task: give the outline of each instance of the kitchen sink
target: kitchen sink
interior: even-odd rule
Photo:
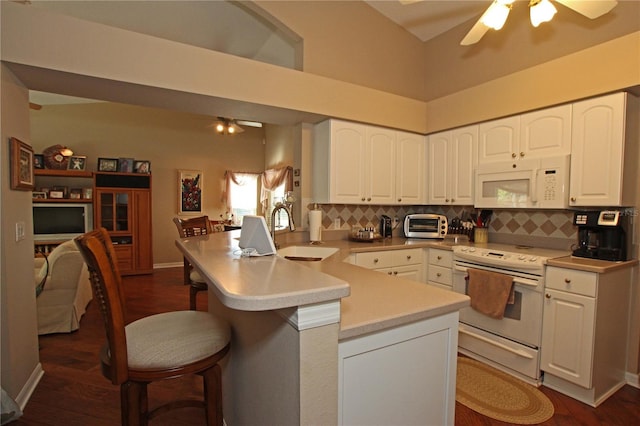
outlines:
[[[306,261],[321,261],[337,252],[339,248],[310,246],[289,246],[281,249],[277,250],[277,255],[291,260]]]

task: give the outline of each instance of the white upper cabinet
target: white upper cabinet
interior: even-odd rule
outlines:
[[[623,206],[632,205],[636,201],[638,164],[638,99],[625,93],[615,94],[579,102],[573,104],[572,148],[570,180],[570,206]],[[625,139],[631,139],[632,143],[625,144]]]
[[[424,202],[424,150],[425,136],[337,120],[328,120],[314,126],[313,159],[313,198],[315,202],[345,204],[379,204],[383,205],[402,204],[420,204]]]
[[[487,122],[479,124],[478,159],[479,163],[484,163],[513,160],[517,155],[519,148],[519,139],[520,133],[519,128],[520,120],[519,116],[510,117]]]
[[[571,105],[563,105],[556,107],[550,108],[480,124],[479,137],[478,161],[483,164],[491,162],[536,158],[568,154],[571,152]]]
[[[396,204],[407,204],[409,205],[422,204],[426,201],[425,168],[426,161],[425,152],[426,137],[422,135],[405,132],[397,132],[396,149]]]
[[[572,110],[571,105],[564,105],[556,107],[527,113],[520,116],[520,148],[517,152],[517,157],[522,158],[537,158],[549,156],[562,155],[571,153],[571,118]]]
[[[375,204],[393,204],[395,200],[396,164],[395,152],[396,146],[396,132],[388,129],[366,126],[365,133],[365,146],[366,160],[364,165],[365,171],[365,176],[363,180],[364,186],[364,190],[360,202]]]
[[[640,111],[638,98],[623,92],[587,100],[573,104],[573,116],[571,164],[571,182],[569,192],[569,205],[574,206],[626,206],[633,205],[637,199],[638,159],[638,141],[640,137],[640,124],[638,118]]]
[[[365,126],[357,124],[333,120],[328,120],[317,125],[314,129],[315,134],[313,149],[314,158],[313,177],[314,198],[316,202],[341,203],[360,203],[364,192],[365,156]]]
[[[473,205],[473,182],[474,170],[477,164],[478,125],[466,127],[433,134],[428,136],[428,204]]]
[[[474,200],[474,171],[477,165],[478,126],[475,125],[452,130],[450,180],[449,184],[451,196],[451,204],[464,205],[472,205]]]

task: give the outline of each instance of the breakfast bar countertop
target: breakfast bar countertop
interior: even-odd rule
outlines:
[[[232,231],[176,240],[176,245],[193,265],[201,272],[210,285],[210,289],[228,308],[250,311],[275,310],[341,299],[340,316],[340,340],[354,337],[453,312],[469,305],[469,300],[467,296],[440,289],[423,283],[386,275],[345,262],[349,255],[354,252],[421,247],[433,247],[434,243],[395,239],[377,245],[358,244],[344,240],[326,241],[322,246],[338,248],[336,253],[322,261],[304,262],[291,261],[278,256],[250,257],[241,257],[238,242],[239,231]]]

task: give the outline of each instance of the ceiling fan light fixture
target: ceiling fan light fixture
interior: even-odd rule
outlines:
[[[227,118],[219,117],[218,116],[218,120],[215,124],[215,129],[217,133],[222,134],[227,134],[231,135],[240,133],[245,130],[237,124],[235,120]]]
[[[486,12],[482,17],[482,23],[488,27],[496,30],[500,30],[504,25],[511,9],[511,5],[513,2],[513,0],[495,0]]]
[[[557,12],[557,10],[553,4],[548,0],[531,0],[529,4],[530,8],[530,17],[531,23],[534,27],[538,27],[542,23],[551,21]]]

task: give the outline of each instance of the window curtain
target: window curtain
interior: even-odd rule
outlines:
[[[285,185],[285,192],[293,190],[293,168],[290,166],[274,169],[270,169],[263,172],[261,178],[261,187],[260,202],[264,212],[268,208],[269,192],[273,190],[284,183]]]
[[[232,183],[239,186],[243,186],[247,183],[249,179],[259,177],[259,173],[235,172],[228,170],[225,173],[225,187],[222,196],[222,200],[226,205],[229,212],[233,211],[232,199],[231,192],[231,185]]]

